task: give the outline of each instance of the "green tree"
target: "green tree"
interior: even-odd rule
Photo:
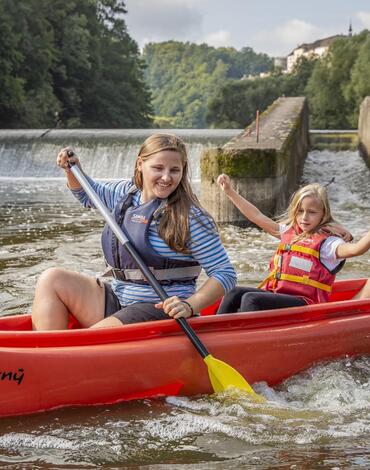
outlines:
[[[208,104],[207,119],[211,126],[219,128],[243,128],[250,124],[255,118],[257,109],[261,111],[268,107],[272,102],[282,94],[282,86],[283,80],[281,75],[274,75],[264,78],[260,78],[225,82],[218,92]]]
[[[309,58],[302,56],[298,60],[293,70],[290,74],[285,74],[281,76],[283,80],[282,88],[283,92],[286,96],[306,96],[306,88],[309,80],[316,65],[319,59],[317,58]]]
[[[96,13],[96,9],[93,3],[86,0],[56,0],[48,3],[48,8],[46,14],[51,29],[54,35],[55,58],[50,69],[53,79],[54,93],[61,105],[58,111],[58,118],[65,127],[79,127],[81,123],[82,94],[90,81],[91,65],[91,57],[95,56],[92,49],[90,28],[95,29],[95,34],[98,34]]]
[[[103,0],[98,3],[98,13],[100,36],[99,48],[101,53],[95,60],[93,73],[94,81],[88,81],[91,86],[83,88],[82,99],[83,121],[91,127],[148,127],[151,123],[151,115],[153,111],[151,105],[151,96],[144,79],[144,64],[140,57],[137,44],[128,34],[123,17],[126,12],[124,0]]]
[[[124,20],[125,2],[120,0],[0,0],[0,126],[5,127],[54,127],[57,121],[64,127],[148,127],[151,123],[151,113],[150,94],[144,80],[144,67],[136,44],[127,33]]]
[[[361,46],[368,36],[366,31],[351,38],[339,38],[332,44],[325,58],[317,62],[307,86],[306,92],[308,97],[312,127],[324,129],[343,129],[351,127],[356,127],[350,117],[353,116],[353,110],[356,105],[348,91],[348,85],[351,79],[351,74]]]
[[[364,40],[359,48],[357,57],[352,68],[350,76],[350,80],[344,88],[344,95],[350,106],[351,111],[348,117],[348,120],[350,127],[356,128],[358,125],[359,110],[361,103],[365,97],[370,95],[370,32],[367,31],[364,35]]]
[[[13,127],[21,115],[24,108],[25,95],[24,92],[24,80],[19,73],[23,59],[23,56],[18,47],[21,38],[19,33],[14,30],[14,24],[13,19],[9,11],[12,1],[1,0],[0,3],[0,127]]]
[[[17,63],[12,71],[13,81],[18,82],[18,87],[14,94],[14,98],[22,96],[22,100],[15,105],[10,113],[11,119],[7,126],[28,127],[38,127],[47,126],[53,123],[54,111],[58,109],[59,103],[53,92],[53,85],[50,70],[54,57],[53,40],[53,33],[49,26],[45,13],[48,2],[44,0],[16,0],[12,1],[2,0],[1,5],[5,8],[7,25],[12,29],[10,35],[13,39],[13,47],[15,46],[14,56]],[[6,44],[1,41],[1,50],[8,54]],[[0,102],[0,106],[2,110],[3,102]]]
[[[334,129],[357,128],[359,107],[364,97],[370,94],[370,83],[368,79],[370,71],[370,32],[366,30],[352,37],[338,38],[330,47],[327,55],[322,58],[301,58],[291,74],[286,74],[276,71],[266,78],[257,78],[252,80],[229,82],[225,81],[218,93],[209,102],[207,112],[207,121],[209,125],[216,127],[243,127],[251,122],[254,118],[256,109],[264,109],[279,96],[306,96],[309,103],[311,127],[325,129]]]
[[[203,44],[184,43],[173,41],[169,41],[162,43],[150,43],[144,48],[143,57],[147,65],[146,78],[153,94],[153,105],[156,116],[155,122],[158,126],[187,127],[205,127],[208,102],[217,94],[220,87],[228,80],[242,77],[261,70],[268,70],[271,66],[271,60],[266,55],[254,53],[251,48],[244,48],[240,52],[232,48],[216,48]]]

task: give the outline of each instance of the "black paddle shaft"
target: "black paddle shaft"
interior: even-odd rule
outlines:
[[[138,266],[143,275],[162,301],[166,300],[169,296],[165,291],[153,274],[146,265],[137,251],[125,235],[108,209],[100,199],[79,167],[74,162],[70,162],[69,167],[73,174],[92,201],[97,209],[98,209],[109,226],[127,251]],[[204,358],[210,354],[205,346],[188,323],[185,318],[181,317],[176,320],[188,337],[201,356]],[[68,157],[74,156],[74,152],[72,150],[68,150]]]

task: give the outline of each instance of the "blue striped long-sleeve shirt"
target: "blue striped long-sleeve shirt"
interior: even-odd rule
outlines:
[[[199,208],[193,207],[190,213],[189,219],[190,239],[189,244],[190,254],[179,253],[172,250],[158,235],[156,223],[152,222],[149,231],[149,241],[152,247],[159,255],[173,259],[186,260],[196,260],[205,271],[208,277],[217,280],[222,286],[225,293],[234,287],[236,283],[236,273],[221,242],[213,223]],[[159,298],[150,285],[139,285],[117,280],[112,280],[112,287],[122,306],[138,302],[158,302]],[[105,205],[112,211],[116,205],[129,190],[133,183],[126,180],[107,182],[101,183],[88,178],[91,185]],[[195,293],[195,284],[186,285],[174,283],[164,288],[168,295],[183,298],[187,298]],[[75,196],[85,207],[94,208],[93,203],[83,189],[71,191]],[[132,202],[135,207],[140,204],[141,192],[137,191],[133,196]]]

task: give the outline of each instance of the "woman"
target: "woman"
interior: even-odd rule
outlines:
[[[108,227],[104,228],[102,242],[105,259],[115,279],[109,284],[85,275],[58,268],[52,268],[44,272],[38,280],[32,311],[33,327],[37,330],[67,329],[69,313],[73,314],[83,327],[110,327],[143,321],[182,317],[188,318],[214,302],[235,286],[236,274],[221,243],[212,218],[201,207],[191,188],[188,176],[188,161],[185,145],[178,137],[168,134],[154,134],[145,141],[140,149],[136,160],[133,181],[120,181],[99,183],[89,178],[92,187],[108,208],[113,211],[117,221],[149,267],[153,268],[156,277],[164,287],[169,296],[164,302],[160,300]],[[73,162],[80,166],[77,156],[69,157],[67,148],[58,153],[57,164],[65,170],[70,190],[85,207],[94,207],[69,168],[69,163]],[[209,279],[196,291],[196,280],[202,267],[206,272]]]

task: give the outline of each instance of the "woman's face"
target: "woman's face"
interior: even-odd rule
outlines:
[[[178,187],[183,175],[183,166],[181,156],[179,152],[172,150],[164,150],[152,155],[144,161],[139,156],[137,166],[138,170],[141,171],[143,180],[142,201],[143,203],[155,198],[165,199]]]
[[[324,212],[321,205],[315,197],[307,196],[302,199],[302,200],[299,208],[297,212],[296,219],[298,225],[303,232],[311,232],[315,230],[318,226],[323,218]]]

